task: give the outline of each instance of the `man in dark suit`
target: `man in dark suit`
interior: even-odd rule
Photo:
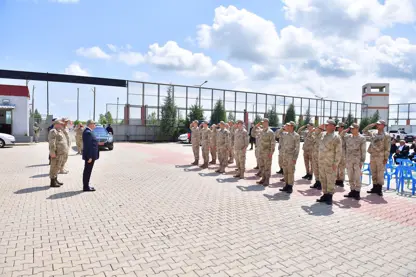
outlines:
[[[86,125],[87,125],[84,131],[82,136],[83,140],[83,148],[82,157],[85,162],[83,174],[83,191],[95,191],[95,189],[89,186],[90,178],[95,161],[99,159],[99,153],[98,142],[93,132],[96,126],[94,120],[88,120]]]
[[[396,151],[396,154],[394,155],[395,161],[398,159],[408,159],[409,157],[410,147],[406,145],[404,140],[402,140],[401,139],[400,144]]]

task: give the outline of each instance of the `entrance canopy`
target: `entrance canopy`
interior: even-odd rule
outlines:
[[[7,105],[1,105],[0,103],[0,109],[15,109],[15,105],[14,104],[12,105],[13,104]]]

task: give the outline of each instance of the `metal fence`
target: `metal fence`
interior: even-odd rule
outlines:
[[[390,104],[389,107],[389,125],[409,125],[416,124],[416,103],[403,103],[401,104]]]

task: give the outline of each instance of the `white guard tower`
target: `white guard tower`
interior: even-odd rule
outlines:
[[[389,83],[369,83],[362,86],[362,118],[366,117],[370,117],[378,110],[380,115],[380,119],[388,121],[389,101]]]

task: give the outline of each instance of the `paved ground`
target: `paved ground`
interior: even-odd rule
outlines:
[[[100,161],[96,165],[92,180],[97,189],[95,193],[81,193],[82,162],[79,156],[70,155],[68,167],[71,173],[60,177],[65,184],[60,188],[49,188],[46,144],[0,149],[0,276],[245,276],[416,276],[416,199],[397,195],[394,191],[386,192],[384,198],[364,194],[361,202],[343,199],[342,190],[338,189],[333,207],[315,203],[318,194],[309,188],[309,182],[299,180],[291,197],[279,192],[278,188],[283,186],[279,176],[273,176],[270,189],[255,185],[254,171],[250,170],[247,180],[237,182],[230,173],[223,175],[215,174],[213,168],[202,170],[187,165],[192,161],[191,147],[174,144],[139,144],[117,143],[113,151],[102,152]],[[254,166],[254,151],[249,151],[248,169]],[[303,167],[300,162],[297,178],[303,175]]]

